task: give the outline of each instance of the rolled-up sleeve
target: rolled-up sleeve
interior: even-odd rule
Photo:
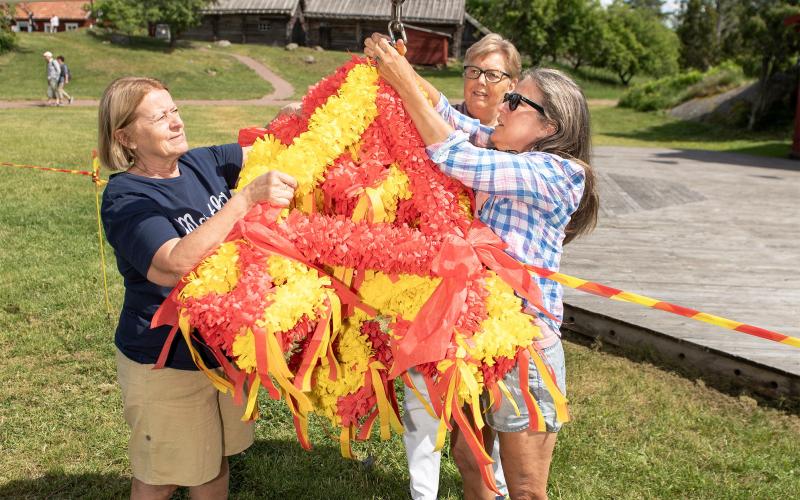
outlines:
[[[468,135],[469,141],[476,146],[485,147],[491,146],[490,137],[494,130],[494,128],[482,125],[478,119],[472,118],[461,113],[452,106],[444,95],[440,93],[439,100],[435,109],[446,122],[451,125],[454,129],[463,131]]]

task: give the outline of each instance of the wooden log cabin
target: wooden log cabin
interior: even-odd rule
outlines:
[[[362,52],[363,40],[373,32],[386,33],[392,6],[391,0],[218,0],[205,9],[202,24],[185,32],[183,38],[209,41],[226,40],[236,43],[259,43],[278,46],[294,43],[334,50],[347,50],[357,53]],[[465,12],[465,0],[406,0],[403,5],[403,20],[409,40],[409,59],[414,63],[431,65],[446,64],[448,57],[461,57],[465,49],[489,31]]]
[[[303,45],[305,32],[302,26],[302,2],[298,0],[218,0],[204,9],[202,23],[198,26],[188,29],[182,34],[182,38],[207,41],[226,40],[236,43],[255,43],[280,46],[293,42]]]

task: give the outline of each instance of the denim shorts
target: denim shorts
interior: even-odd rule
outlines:
[[[518,432],[524,430],[530,426],[528,409],[523,398],[519,378],[519,368],[515,367],[503,379],[519,410],[519,416],[512,404],[504,393],[499,408],[495,411],[489,408],[485,419],[492,429],[499,432]],[[559,431],[562,425],[556,419],[555,405],[553,399],[549,393],[540,374],[532,360],[529,362],[528,377],[528,383],[531,394],[542,412],[546,426],[546,431],[555,433]],[[566,381],[565,358],[562,344],[559,340],[552,345],[541,350],[545,363],[550,366],[555,374],[556,383],[566,397]],[[488,394],[484,393],[483,398],[483,403],[487,408],[489,404]]]

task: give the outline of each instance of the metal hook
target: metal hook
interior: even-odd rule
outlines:
[[[405,0],[392,0],[392,14],[391,19],[388,25],[388,31],[392,45],[395,45],[398,40],[402,40],[407,45],[407,38],[402,20],[402,5]]]

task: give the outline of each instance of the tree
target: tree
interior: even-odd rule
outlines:
[[[172,46],[176,40],[189,27],[199,24],[202,18],[201,10],[214,0],[98,0],[94,5],[93,13],[100,24],[106,25],[116,30],[129,35],[145,30],[149,23],[163,23],[170,25]]]
[[[93,3],[92,15],[97,21],[98,25],[106,27],[130,36],[145,29],[147,21],[145,14],[144,2],[138,2],[130,0],[99,0]]]
[[[665,2],[664,0],[625,0],[625,4],[636,10],[644,10],[656,16],[656,17],[663,18],[664,15],[662,11],[662,7]]]
[[[559,42],[555,40],[557,33],[555,24],[560,7],[557,0],[498,0],[494,1],[480,0],[470,0],[470,9],[484,24],[512,41],[520,52],[528,55],[533,65],[538,65],[546,54],[551,56],[556,53]]]
[[[605,29],[602,38],[598,41],[602,46],[602,54],[596,63],[615,72],[625,86],[636,74],[645,73],[655,76],[662,76],[678,72],[678,59],[679,41],[675,33],[661,23],[660,19],[645,9],[634,9],[620,1],[616,1],[605,10]]]
[[[171,34],[170,43],[173,46],[175,42],[186,29],[193,26],[199,25],[202,19],[202,15],[201,10],[215,0],[146,0],[143,2],[146,7],[146,20],[152,23],[164,23],[169,25]]]
[[[748,122],[748,128],[752,130],[766,110],[766,93],[768,82],[776,73],[788,70],[794,66],[800,53],[800,35],[791,28],[784,25],[784,19],[790,16],[800,14],[800,7],[797,0],[744,0],[739,22],[740,28],[740,43],[737,59],[741,64],[746,74],[758,77],[758,95],[752,108]]]
[[[572,27],[563,34],[563,57],[568,60],[574,69],[578,69],[584,64],[592,65],[602,60],[602,44],[597,42],[604,37],[604,23],[602,7],[598,0],[577,1],[575,20]]]
[[[681,43],[680,52],[680,63],[682,68],[694,68],[704,71],[719,61],[720,49],[719,45],[720,41],[717,32],[717,12],[712,0],[685,0],[682,4],[681,9],[677,16],[678,24],[676,31]]]
[[[15,9],[15,3],[4,3],[0,5],[0,54],[8,52],[12,50],[16,47],[16,34],[11,30],[11,26]]]

